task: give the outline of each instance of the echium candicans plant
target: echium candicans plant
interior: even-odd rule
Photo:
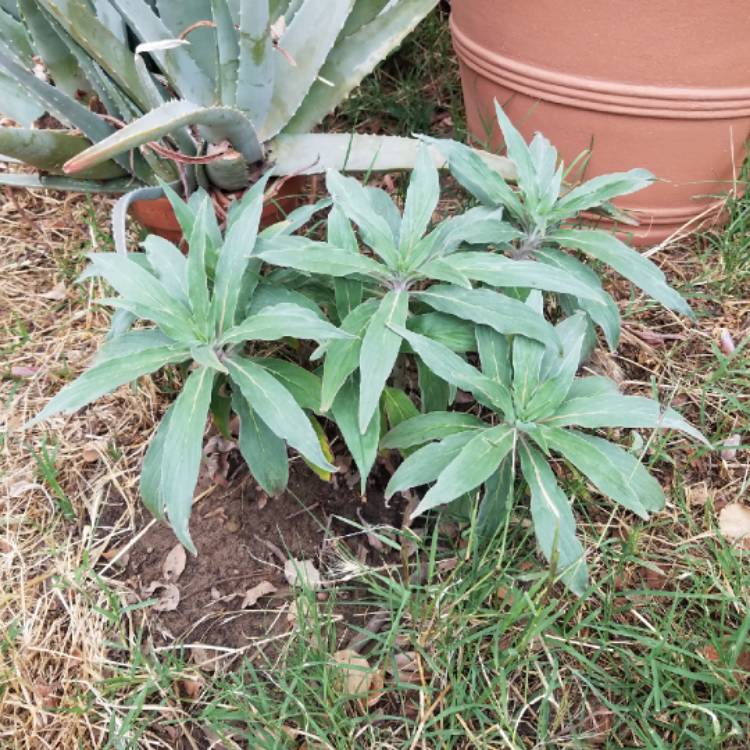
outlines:
[[[328,472],[337,471],[326,458],[308,413],[320,410],[320,381],[315,375],[292,362],[265,354],[264,343],[289,337],[323,342],[353,338],[326,321],[319,312],[263,293],[259,260],[247,260],[256,241],[267,179],[261,179],[232,211],[225,237],[220,236],[208,195],[190,207],[174,196],[176,210],[188,232],[189,249],[185,257],[176,246],[156,236],[147,237],[143,253],[93,253],[85,277],[102,277],[119,296],[100,301],[150,324],[146,327],[119,332],[103,345],[90,369],[61,390],[33,421],[38,422],[60,412],[73,412],[120,386],[171,365],[182,365],[185,370],[184,384],[156,430],[144,459],[140,487],[145,504],[158,517],[166,515],[180,542],[194,552],[188,524],[201,460],[204,432],[209,409],[219,424],[229,424],[230,409],[240,420],[238,447],[259,484],[272,495],[284,490],[288,475],[287,445],[295,449],[313,465]],[[264,230],[273,234],[292,230],[299,222],[292,216],[284,223]],[[315,207],[300,210],[307,217]]]
[[[582,309],[601,328],[611,348],[617,347],[620,334],[620,315],[614,300],[601,287],[599,276],[589,263],[583,262],[576,254],[609,267],[668,308],[688,316],[692,314],[687,302],[668,284],[664,273],[655,264],[620,240],[613,232],[600,228],[573,228],[581,212],[593,210],[621,218],[625,217],[610,203],[614,198],[641,190],[651,184],[655,177],[644,168],[598,176],[566,191],[563,184],[564,165],[559,162],[557,149],[539,132],[528,145],[496,102],[496,114],[509,159],[515,167],[516,181],[514,185],[505,180],[499,172],[487,166],[471,148],[455,141],[424,138],[443,154],[455,179],[483,206],[491,208],[503,207],[505,219],[519,232],[512,242],[506,242],[504,237],[497,240],[498,253],[486,256],[483,263],[473,256],[468,262],[458,255],[448,261],[452,269],[460,273],[475,272],[473,278],[493,285],[504,272],[503,267],[495,268],[496,258],[508,258],[573,275],[589,289],[598,291],[597,299],[564,292],[559,299],[567,313]]]
[[[622,395],[613,381],[601,376],[576,377],[587,332],[588,321],[581,311],[556,325],[563,352],[522,335],[506,337],[485,325],[476,326],[476,343],[481,367],[477,368],[439,342],[394,324],[394,332],[404,337],[418,356],[443,379],[472,394],[484,408],[477,414],[465,412],[431,412],[402,422],[383,438],[382,447],[410,451],[389,482],[385,496],[431,484],[414,512],[415,516],[468,495],[482,495],[477,517],[479,533],[490,536],[507,521],[520,485],[528,488],[533,527],[540,550],[552,564],[556,575],[573,591],[581,596],[589,585],[583,546],[577,538],[572,503],[561,487],[554,467],[557,458],[577,471],[599,492],[645,519],[665,505],[664,491],[637,456],[590,430],[617,428],[677,429],[705,443],[703,436],[674,410],[646,397]],[[541,313],[541,295],[532,291],[526,303]]]
[[[521,334],[558,350],[561,345],[552,324],[514,296],[497,291],[504,287],[523,287],[576,295],[605,304],[601,289],[581,283],[576,275],[534,263],[525,263],[495,256],[496,288],[471,286],[478,273],[465,262],[463,271],[457,271],[451,261],[454,257],[477,258],[479,268],[488,252],[457,252],[460,246],[512,241],[519,233],[503,220],[503,209],[478,207],[432,225],[440,194],[439,175],[428,147],[420,149],[401,212],[386,192],[329,170],[326,185],[334,203],[328,219],[328,242],[322,242],[301,236],[281,235],[259,240],[252,255],[276,266],[330,279],[335,291],[335,317],[351,338],[327,342],[318,354],[324,357],[322,381],[322,411],[330,410],[356,460],[362,477],[366,478],[375,460],[380,426],[379,402],[402,351],[408,347],[401,330],[421,331],[446,342],[454,340],[453,348],[464,351],[467,336],[472,346],[474,324],[486,324],[501,334]],[[424,408],[437,378],[421,361],[419,374]]]

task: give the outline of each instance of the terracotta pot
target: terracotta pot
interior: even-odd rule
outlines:
[[[183,235],[176,217],[167,198],[163,197],[159,199],[135,201],[130,208],[130,213],[146,230],[179,245]],[[286,214],[293,210],[301,204],[305,181],[305,177],[294,177],[285,182],[274,199],[265,204],[261,218],[261,227],[264,228],[283,219]]]
[[[750,13],[744,3],[733,0],[686,3],[682,0],[578,0],[574,3],[550,0],[453,0],[451,23],[454,43],[460,62],[469,129],[476,141],[497,147],[499,140],[493,110],[495,97],[527,138],[541,130],[558,148],[567,164],[587,149],[592,149],[585,177],[637,167],[648,167],[661,181],[646,190],[620,200],[618,205],[631,211],[642,222],[634,240],[643,245],[658,242],[717,205],[717,197],[728,190],[744,158],[744,145],[750,134],[750,66],[747,47],[750,36]]]

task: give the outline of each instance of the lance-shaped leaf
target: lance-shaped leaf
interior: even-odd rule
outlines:
[[[29,427],[60,412],[71,413],[123,385],[155,371],[166,365],[182,362],[189,357],[189,349],[175,345],[166,347],[162,346],[123,356],[110,358],[88,369],[74,381],[62,389],[29,424]]]
[[[470,279],[482,282],[494,287],[505,288],[520,287],[573,295],[589,300],[603,307],[607,305],[607,294],[597,285],[588,283],[562,269],[553,269],[544,264],[532,261],[516,260],[497,254],[485,252],[458,252],[445,258],[446,263]]]
[[[114,253],[95,253],[88,256],[92,262],[87,274],[102,276],[122,296],[116,301],[123,307],[134,307],[134,311],[143,313],[142,317],[153,320],[164,332],[178,340],[192,343],[198,336],[198,332],[194,326],[190,313],[184,304],[170,295],[165,286],[156,278],[128,256]]]
[[[189,532],[189,520],[192,509],[193,497],[198,478],[203,446],[203,439],[211,397],[215,372],[204,368],[199,368],[190,374],[172,408],[161,456],[163,493],[166,497],[166,510],[171,525],[179,541],[194,554],[198,554]]]
[[[392,387],[385,387],[382,397],[382,405],[389,425],[391,429],[410,419],[419,415],[419,411],[414,403],[403,389]]]
[[[387,269],[381,264],[368,257],[299,236],[280,235],[272,238],[260,240],[257,244],[253,256],[261,259],[270,264],[310,273],[315,273],[337,277],[358,274],[382,277],[387,273]]]
[[[531,491],[531,511],[536,538],[542,552],[549,561],[556,564],[556,569],[562,572],[562,579],[568,588],[580,597],[584,594],[588,586],[588,577],[583,548],[576,536],[575,520],[568,499],[558,485],[553,472],[541,454],[521,440],[519,451],[522,471]]]
[[[297,133],[310,131],[341,103],[380,62],[387,57],[435,6],[438,0],[401,0],[391,4],[381,13],[372,14],[378,5],[384,6],[383,0],[375,0],[376,6],[369,9],[372,20],[353,32],[354,27],[366,18],[367,10],[360,10],[367,3],[372,6],[371,0],[357,0],[347,20],[347,25],[328,55],[317,77],[305,91],[304,100],[285,131]]]
[[[360,475],[360,493],[365,494],[367,479],[374,464],[377,454],[381,428],[380,410],[376,409],[367,428],[364,432],[360,430],[358,415],[359,411],[359,395],[357,385],[351,378],[340,390],[331,408],[332,415],[340,431],[346,445],[356,465]]]
[[[543,426],[540,431],[551,448],[562,455],[582,473],[603,494],[611,498],[644,519],[648,519],[648,512],[661,510],[664,505],[664,494],[659,484],[636,458],[622,449],[603,439],[576,431]]]
[[[475,331],[475,337],[480,360],[482,373],[491,379],[509,388],[512,381],[511,355],[509,341],[504,335],[485,325],[477,325]]]
[[[412,517],[417,516],[436,506],[445,504],[475,489],[485,482],[498,468],[503,459],[510,453],[514,446],[516,438],[515,430],[510,425],[502,424],[473,434],[470,440],[440,474],[436,483],[426,494],[415,510]]]
[[[435,285],[423,292],[414,293],[413,296],[436,310],[491,327],[502,334],[520,334],[560,350],[561,346],[554,328],[540,315],[520,301],[487,289],[469,290],[447,285]]]
[[[321,392],[321,380],[317,375],[302,367],[290,361],[272,357],[249,357],[248,360],[260,366],[272,374],[289,392],[302,408],[315,412],[320,412]]]
[[[684,298],[667,284],[664,274],[656,265],[636,251],[629,247],[615,236],[598,230],[588,230],[568,229],[557,231],[547,238],[565,247],[579,250],[590,256],[607,264],[649,295],[666,307],[693,318],[693,313]]]
[[[536,175],[536,166],[529,147],[521,134],[514,126],[497,101],[495,99],[495,109],[497,118],[503,138],[508,156],[516,168],[518,185],[522,190],[528,206],[534,211],[540,199]]]
[[[405,459],[391,478],[386,489],[386,498],[390,498],[398,492],[427,484],[435,480],[439,475],[459,454],[464,447],[474,436],[474,432],[462,432],[450,436],[439,442],[429,444],[414,452]]]
[[[115,336],[107,340],[99,349],[92,364],[99,365],[110,359],[136,355],[147,350],[174,346],[174,341],[157,329],[138,329],[140,330],[129,331]]]
[[[289,303],[282,303],[267,307],[227,331],[221,339],[222,345],[250,341],[274,341],[285,337],[289,337],[325,341],[331,339],[351,339],[351,335],[337,328],[306,307]]]
[[[633,169],[627,172],[612,173],[595,177],[574,188],[568,192],[556,203],[550,217],[560,221],[574,217],[580,212],[600,206],[619,196],[630,194],[646,188],[654,182],[655,178],[652,173],[644,169]]]
[[[253,476],[267,494],[273,497],[282,493],[287,487],[289,475],[288,457],[286,443],[273,432],[250,406],[242,394],[232,393],[232,408],[239,418],[240,426],[238,447]]]
[[[414,316],[409,321],[410,330],[441,343],[453,351],[459,353],[463,353],[475,350],[474,325],[470,322],[453,316],[438,312],[431,312]]]
[[[574,426],[590,428],[637,428],[672,429],[681,431],[706,445],[710,445],[702,433],[687,422],[672,408],[662,408],[658,402],[649,398],[616,394],[598,395],[588,397],[570,398],[559,407],[554,414],[544,419],[545,423],[555,427]]]
[[[395,331],[407,341],[415,352],[437,376],[461,389],[473,393],[482,403],[489,403],[501,410],[510,422],[514,414],[511,395],[507,387],[487,377],[459,356],[440,343],[403,328],[394,327]]]
[[[171,416],[174,411],[175,404],[173,403],[164,415],[148,446],[143,462],[140,479],[140,493],[144,503],[148,509],[156,518],[163,519],[165,511],[169,489],[163,484],[162,470]]]
[[[328,344],[323,367],[321,408],[325,413],[329,410],[337,394],[348,378],[358,367],[363,335],[379,306],[379,300],[371,299],[359,305],[342,321],[341,329],[353,336],[354,338],[332,341]]]
[[[241,357],[233,357],[225,360],[233,382],[267,426],[280,438],[284,440],[317,467],[330,472],[337,472],[336,468],[329,463],[322,452],[319,440],[307,417],[288,390],[272,375],[265,369],[257,364]]]
[[[363,241],[389,266],[396,267],[399,256],[393,231],[387,220],[381,213],[374,211],[368,192],[356,179],[344,176],[330,169],[326,178],[326,186],[335,203],[359,229]]]
[[[219,87],[221,102],[224,106],[233,106],[236,102],[240,52],[238,39],[233,18],[227,0],[211,0],[212,16],[216,25],[216,40],[218,60],[217,82]]]
[[[423,145],[420,149],[415,168],[412,173],[406,196],[401,224],[399,242],[399,252],[402,257],[409,257],[415,247],[427,230],[439,200],[440,188],[438,172],[427,146]]]
[[[488,425],[477,417],[471,414],[458,412],[447,412],[443,411],[418,415],[401,423],[386,434],[381,443],[383,449],[401,449],[413,447],[444,438],[459,432],[484,429]]]
[[[477,516],[476,528],[479,539],[488,539],[493,537],[497,530],[506,520],[512,508],[514,485],[514,457],[510,454],[501,463],[499,467],[485,482],[483,495]]]
[[[156,235],[149,235],[143,244],[149,263],[157,276],[171,296],[185,305],[189,305],[189,298],[187,278],[187,262],[185,257],[179,249],[167,240]]]
[[[277,43],[285,54],[276,50],[274,55],[275,69],[274,75],[275,85],[267,117],[261,130],[263,140],[268,140],[279,133],[287,124],[298,109],[316,80],[323,65],[346,21],[354,0],[330,0],[324,3],[307,0],[302,5]],[[253,3],[258,0],[246,0]]]
[[[206,339],[210,339],[213,334],[210,317],[210,301],[208,285],[207,262],[207,228],[209,212],[214,213],[213,205],[207,194],[202,200],[200,207],[197,212],[192,233],[189,238],[189,249],[186,266],[186,272],[189,300],[193,314],[194,320]]]
[[[208,139],[214,142],[229,141],[248,163],[254,163],[262,158],[262,150],[250,121],[238,110],[222,107],[203,107],[187,101],[176,100],[167,103],[151,111],[109,136],[104,138],[65,164],[64,171],[68,174],[73,174],[160,138],[187,125],[200,125],[205,129]]]
[[[408,315],[408,293],[403,290],[394,290],[388,292],[383,298],[378,309],[371,318],[362,339],[359,358],[360,382],[359,424],[362,434],[366,431],[379,402],[381,394],[396,362],[401,345],[401,337],[391,326],[404,326]]]

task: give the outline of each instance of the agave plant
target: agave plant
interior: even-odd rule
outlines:
[[[124,384],[169,365],[182,365],[187,373],[182,390],[162,420],[146,452],[141,479],[141,493],[148,508],[160,518],[166,513],[179,540],[194,552],[188,526],[195,486],[198,478],[206,419],[210,409],[219,424],[228,424],[231,409],[240,420],[238,447],[259,484],[272,496],[285,488],[288,475],[287,444],[296,450],[315,467],[327,472],[337,471],[326,456],[309,413],[320,410],[320,378],[292,362],[264,355],[262,343],[291,337],[321,342],[351,337],[326,321],[318,310],[266,294],[260,283],[260,261],[247,261],[257,237],[267,176],[257,183],[231,213],[225,238],[219,236],[210,200],[205,193],[195,212],[176,198],[175,209],[189,232],[189,249],[186,258],[177,247],[154,235],[144,241],[145,253],[91,253],[91,265],[85,275],[103,277],[120,296],[103,302],[154,325],[122,333],[105,343],[91,367],[76,380],[61,390],[35,419],[34,423],[61,412],[73,412]],[[264,231],[277,234],[294,228],[295,220]]]
[[[412,450],[392,476],[385,495],[389,496],[411,488],[432,484],[415,510],[415,516],[484,488],[478,514],[479,531],[490,535],[507,519],[514,498],[519,464],[521,478],[530,491],[532,520],[539,547],[566,585],[577,594],[583,594],[588,586],[584,549],[576,537],[573,511],[550,462],[554,453],[580,472],[598,491],[645,519],[664,505],[664,491],[636,456],[601,437],[590,434],[585,430],[615,428],[677,429],[705,443],[703,436],[676,412],[646,397],[622,395],[610,379],[598,376],[576,377],[587,331],[587,318],[580,312],[556,326],[563,348],[561,353],[523,335],[509,338],[484,325],[475,329],[481,369],[475,367],[437,341],[395,325],[394,332],[406,339],[418,357],[448,382],[473,394],[486,407],[481,416],[460,412],[432,412],[404,421],[383,438],[382,448]],[[541,295],[532,291],[526,303],[541,314]]]
[[[129,193],[117,210],[115,239],[122,250],[127,205],[136,198],[159,195],[158,180],[181,185],[187,194],[197,185],[228,190],[243,189],[271,163],[277,175],[323,172],[328,166],[340,169],[407,168],[413,165],[415,145],[412,139],[309,133],[397,45],[438,2],[432,0],[2,0],[0,14],[0,110],[26,127],[0,129],[0,153],[38,168],[40,175],[1,174],[2,181],[13,184]],[[39,129],[30,127],[45,112],[61,123],[56,129]]]
[[[581,261],[574,253],[582,253],[585,258],[608,266],[666,307],[692,318],[692,313],[686,301],[667,283],[665,275],[655,264],[627,245],[614,234],[603,229],[574,227],[582,211],[594,211],[628,221],[611,203],[614,198],[641,190],[651,184],[655,178],[648,170],[639,169],[599,176],[570,189],[564,190],[565,169],[554,146],[539,132],[528,145],[496,101],[496,113],[509,158],[514,167],[515,185],[510,185],[499,171],[491,168],[470,148],[455,141],[424,138],[444,155],[454,177],[484,207],[505,209],[505,219],[518,231],[512,242],[497,241],[501,253],[485,255],[482,259],[476,254],[455,256],[447,261],[454,270],[475,280],[493,284],[506,273],[508,259],[536,265],[540,272],[554,271],[575,276],[596,295],[561,294],[559,299],[568,314],[581,309],[602,329],[611,348],[617,347],[620,334],[620,316],[614,300],[602,289],[600,279],[590,264]]]

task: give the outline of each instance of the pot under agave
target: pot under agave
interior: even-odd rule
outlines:
[[[213,195],[219,210],[271,168],[275,176],[304,176],[333,168],[341,170],[401,169],[413,167],[417,143],[411,139],[310,133],[419,22],[437,4],[435,0],[198,0],[189,4],[170,0],[101,0],[96,11],[84,0],[7,0],[0,9],[0,82],[14,94],[0,105],[0,111],[26,127],[0,129],[0,153],[38,168],[40,175],[0,175],[0,180],[9,184],[124,193],[113,214],[113,234],[118,251],[126,252],[125,221],[132,204],[135,216],[147,222],[156,213],[161,225],[172,220],[163,203],[142,203],[162,198],[165,183],[187,197],[200,186]],[[31,127],[46,113],[67,129],[44,130]],[[287,182],[278,202],[283,206],[299,189],[299,183]],[[44,60],[44,75],[37,76],[36,59]],[[174,231],[174,225],[149,227],[162,232]]]

